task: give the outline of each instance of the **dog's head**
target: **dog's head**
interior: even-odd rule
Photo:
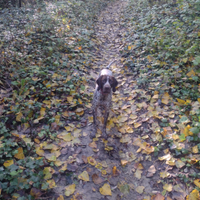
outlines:
[[[111,92],[111,88],[114,93],[116,91],[116,87],[118,84],[117,80],[112,76],[106,75],[101,75],[97,80],[96,82],[98,86],[97,90],[99,91],[100,90],[103,92],[101,93],[107,94]]]

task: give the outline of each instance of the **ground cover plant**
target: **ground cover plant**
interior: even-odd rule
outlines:
[[[138,88],[144,88],[152,97],[150,107],[151,113],[157,120],[156,125],[152,126],[154,133],[151,138],[155,148],[155,153],[159,155],[158,159],[165,162],[170,166],[176,166],[179,170],[174,175],[178,178],[175,180],[183,181],[188,187],[193,188],[195,185],[197,190],[192,191],[197,194],[199,190],[199,182],[200,174],[198,170],[200,165],[199,156],[200,110],[200,73],[199,69],[200,63],[199,57],[200,53],[199,45],[200,31],[199,26],[200,20],[199,16],[200,10],[200,1],[182,1],[133,1],[125,13],[127,22],[128,30],[126,36],[127,45],[122,53],[126,64],[133,72],[137,80]],[[167,180],[168,174],[162,175],[163,181]],[[164,188],[163,193],[172,190]],[[163,155],[159,154],[163,150]]]
[[[0,136],[0,162],[1,166],[0,185],[0,192],[1,198],[7,199],[8,198],[29,199],[34,196],[36,197],[41,196],[41,189],[46,190],[50,184],[45,181],[45,163],[43,159],[38,158],[36,152],[41,156],[45,154],[36,151],[34,146],[42,141],[51,140],[56,137],[56,130],[64,128],[67,120],[79,120],[87,106],[90,95],[84,92],[85,89],[87,68],[90,68],[90,52],[93,48],[93,43],[91,39],[93,32],[92,28],[97,15],[106,4],[106,1],[96,1],[94,2],[90,1],[79,1],[49,2],[41,1],[32,5],[28,4],[22,8],[12,7],[12,6],[7,9],[2,9],[0,15],[1,38],[0,53]],[[52,162],[58,155],[52,154],[49,158]]]
[[[200,109],[199,82],[199,20],[200,5],[198,0],[194,1],[179,0],[167,1],[140,0],[114,1],[91,0],[53,1],[37,1],[23,0],[21,8],[13,7],[6,3],[5,7],[0,12],[0,194],[0,199],[52,199],[61,200],[65,199],[76,200],[84,199],[113,200],[172,200],[198,200],[200,187],[199,156]],[[96,79],[101,69],[106,66],[114,59],[118,60],[111,68],[113,74],[119,83],[112,99],[113,104],[107,124],[108,139],[102,139],[100,130],[96,133],[96,137],[91,139],[89,134],[93,131],[92,122],[91,103]]]

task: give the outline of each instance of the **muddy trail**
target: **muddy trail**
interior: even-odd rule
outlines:
[[[68,176],[59,175],[56,182],[57,187],[53,190],[59,195],[64,195],[65,191],[67,185],[77,182],[76,191],[73,197],[75,199],[91,200],[95,199],[102,200],[116,200],[123,199],[129,200],[150,199],[150,195],[153,191],[151,185],[156,184],[156,175],[154,179],[146,177],[151,177],[155,172],[155,167],[152,161],[143,161],[145,157],[135,151],[139,148],[133,145],[133,141],[135,141],[138,135],[146,135],[148,131],[145,126],[141,126],[141,123],[135,124],[135,129],[133,123],[137,116],[145,113],[144,108],[137,112],[137,106],[134,104],[141,102],[136,97],[135,89],[136,83],[133,76],[124,68],[122,63],[123,59],[119,51],[124,48],[124,35],[126,27],[123,26],[123,12],[126,5],[126,1],[118,1],[109,5],[100,15],[95,28],[96,39],[93,41],[97,44],[92,69],[88,78],[91,84],[88,88],[89,93],[93,94],[95,85],[95,81],[101,69],[105,68],[112,60],[116,59],[118,61],[110,68],[119,83],[117,90],[113,95],[112,102],[112,107],[107,126],[107,131],[108,137],[107,141],[101,138],[97,132],[95,139],[90,139],[90,134],[93,130],[91,108],[81,121],[85,124],[82,130],[79,144],[71,148],[64,148],[61,152],[67,152],[66,156],[62,156],[62,160],[66,159],[71,155],[76,156],[76,162],[72,164],[67,164]],[[78,177],[83,172],[83,178]],[[151,150],[146,150],[152,152],[151,147],[147,147]],[[140,89],[136,92],[140,93]],[[70,197],[64,198],[71,199]],[[89,174],[89,180],[87,176]],[[150,168],[148,173],[149,166]]]

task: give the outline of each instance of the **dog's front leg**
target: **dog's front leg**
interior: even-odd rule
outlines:
[[[108,110],[107,112],[104,113],[104,120],[103,129],[102,136],[103,138],[107,138],[106,127],[109,114]]]
[[[93,121],[94,131],[92,131],[91,135],[90,133],[90,138],[94,138],[96,136],[97,130],[97,108],[95,108],[92,110],[93,116]]]

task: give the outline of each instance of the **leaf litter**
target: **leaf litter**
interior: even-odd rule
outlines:
[[[160,5],[156,2],[154,7],[148,2],[137,1],[133,2],[112,2],[100,13],[93,16],[96,21],[93,38],[88,37],[93,30],[87,27],[88,19],[80,31],[77,18],[66,17],[64,11],[65,5],[57,6],[58,12],[51,10],[52,21],[63,18],[56,28],[55,38],[51,36],[51,45],[41,36],[41,32],[49,32],[43,27],[37,30],[36,20],[26,19],[31,22],[26,28],[22,42],[18,44],[18,38],[16,38],[15,45],[10,51],[3,64],[9,67],[9,72],[5,77],[1,77],[1,102],[0,113],[5,113],[17,121],[18,125],[6,123],[6,127],[13,130],[13,141],[17,142],[24,147],[24,141],[29,150],[35,146],[36,154],[25,168],[33,166],[37,159],[42,161],[44,179],[48,181],[43,183],[41,189],[36,189],[31,181],[29,181],[30,195],[39,199],[45,189],[53,191],[56,199],[83,199],[100,199],[104,196],[108,199],[174,199],[199,199],[199,178],[198,167],[200,158],[198,154],[199,115],[200,101],[194,84],[198,85],[199,72],[196,67],[200,62],[199,57],[192,54],[198,49],[193,40],[198,42],[195,34],[199,35],[195,24],[188,41],[184,43],[181,39],[188,21],[174,20],[165,21],[162,15],[171,16],[171,13],[183,12],[183,19],[188,8],[194,6],[195,2],[188,3],[184,1],[176,4],[172,3]],[[112,70],[119,82],[118,90],[113,96],[113,105],[107,126],[108,140],[101,139],[99,131],[93,141],[89,138],[90,132],[94,130],[91,128],[92,118],[90,113],[92,93],[95,80],[90,74],[96,74],[111,61],[117,57],[117,64],[112,66]],[[24,170],[19,160],[23,160],[27,151],[13,143],[16,150],[13,154],[15,158],[7,160],[2,163],[6,169],[14,175],[18,173],[15,168],[16,164]],[[175,35],[180,43],[176,51],[174,42],[167,37],[167,30],[161,28],[165,26],[175,26]],[[70,13],[74,9],[74,16],[81,14],[74,8],[84,5],[71,2],[66,7]],[[26,46],[33,43],[32,55],[38,56],[38,60],[30,58],[26,52]],[[10,86],[8,80],[12,80],[13,98],[12,102],[6,94]],[[22,54],[10,59],[17,46],[22,46]],[[41,38],[45,43],[44,54],[37,52]],[[186,49],[185,54],[174,59],[181,46]],[[11,70],[13,66],[17,67],[20,62],[21,74]],[[29,80],[23,77],[23,73],[27,73],[33,77]],[[0,138],[0,147],[6,146],[3,138]],[[62,44],[57,38],[63,38],[67,41]],[[36,11],[36,18],[39,18],[41,10]],[[187,80],[185,86],[181,89],[183,80]],[[192,91],[193,97],[187,92],[188,88]],[[37,132],[28,140],[29,134]],[[4,196],[5,187],[0,190]],[[16,197],[21,194],[14,193],[12,197]],[[11,43],[7,43],[6,50],[10,47]],[[54,46],[55,40],[59,44]],[[26,109],[19,106],[26,105]],[[60,52],[58,57],[55,52]],[[82,20],[86,20],[84,14]],[[27,67],[28,62],[31,67]],[[172,78],[172,83],[168,80]],[[190,42],[193,46],[189,47]]]

